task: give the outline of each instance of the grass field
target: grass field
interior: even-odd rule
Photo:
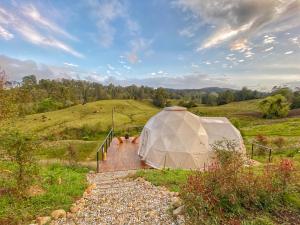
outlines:
[[[133,130],[134,127],[142,127],[148,119],[160,110],[147,101],[123,100],[104,100],[83,105],[77,105],[66,109],[50,112],[30,115],[11,122],[8,126],[14,126],[19,129],[36,135],[43,141],[39,152],[39,156],[44,159],[67,159],[67,147],[72,144],[78,153],[79,161],[85,161],[95,160],[95,152],[98,146],[106,135],[112,124],[112,109],[115,108],[114,118],[115,124],[115,128],[117,135],[122,135]],[[189,109],[190,111],[200,116],[223,116],[228,117],[235,126],[240,129],[244,137],[245,143],[249,151],[251,142],[256,135],[260,134],[268,136],[270,140],[280,136],[285,138],[286,142],[286,147],[291,151],[296,151],[300,146],[300,117],[294,117],[279,119],[264,119],[260,116],[258,108],[258,100],[249,100],[251,101],[236,102],[220,106],[200,106]],[[289,151],[283,152],[281,150],[282,155],[288,155]]]
[[[112,116],[111,111],[115,107],[115,129],[118,136],[126,133],[137,134],[135,127],[142,127],[148,119],[160,110],[148,102],[131,100],[104,100],[56,111],[31,115],[11,121],[7,126],[17,128],[23,132],[27,132],[37,136],[40,143],[37,157],[41,160],[47,160],[54,162],[64,161],[68,160],[68,149],[70,145],[76,150],[79,161],[94,161],[96,149],[102,141],[111,127]],[[85,175],[88,169],[74,169],[61,165],[41,165],[41,186],[45,190],[45,194],[22,200],[18,200],[9,195],[0,195],[0,223],[5,224],[6,220],[27,221],[38,215],[47,215],[52,209],[63,208],[67,209],[77,196],[81,195],[85,186]],[[223,106],[198,106],[189,110],[200,116],[227,116],[231,121],[243,134],[248,153],[251,147],[250,143],[257,134],[265,135],[271,140],[279,136],[285,138],[285,148],[277,149],[274,145],[273,158],[274,162],[283,157],[293,158],[300,169],[300,117],[294,117],[268,120],[261,118],[257,106],[258,100],[231,103]],[[187,178],[189,171],[175,170],[160,171],[154,170],[138,171],[138,176],[142,176],[156,185],[163,185],[174,191],[178,191]],[[6,178],[4,173],[0,173],[0,183],[7,188],[13,185]],[[8,163],[0,161],[0,170],[13,170],[14,166]],[[255,159],[261,162],[267,162],[267,156],[256,155]],[[299,204],[300,197],[291,195],[291,200]],[[59,177],[65,177],[61,185],[55,182]]]
[[[41,159],[60,159],[65,160],[67,157],[67,148],[71,143],[78,153],[78,159],[81,161],[95,160],[95,153],[97,148],[105,137],[112,124],[112,110],[114,107],[114,112],[115,130],[118,135],[123,135],[128,132],[132,132],[133,128],[138,127],[142,127],[150,117],[160,110],[148,102],[144,101],[124,100],[104,100],[83,105],[78,105],[65,109],[44,113],[29,115],[10,122],[9,127],[15,127],[21,131],[30,133],[37,136],[42,142],[38,152]]]
[[[0,193],[0,224],[29,224],[31,220],[35,219],[38,216],[46,216],[56,209],[63,209],[68,210],[74,201],[81,196],[86,187],[86,173],[89,171],[85,168],[74,168],[58,165],[53,165],[49,166],[44,166],[40,167],[39,178],[33,186],[38,188],[43,193],[25,198],[19,198],[7,192]],[[9,175],[8,171],[12,171],[17,168],[11,163],[0,161],[0,179],[1,187],[5,187],[5,190],[9,190],[15,186],[12,179],[7,179],[6,175]]]

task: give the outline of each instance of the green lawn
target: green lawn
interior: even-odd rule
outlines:
[[[27,224],[38,216],[48,216],[52,210],[59,209],[63,209],[68,210],[74,200],[82,196],[82,194],[86,187],[86,174],[89,170],[85,168],[73,168],[57,165],[53,165],[49,166],[45,166],[41,167],[39,177],[35,183],[45,192],[43,194],[31,197],[23,198],[18,198],[8,193],[0,193],[0,224]],[[10,163],[0,161],[0,189],[6,190],[15,186],[11,179],[7,179],[7,172],[15,169],[14,165]],[[61,178],[61,184],[59,181]]]

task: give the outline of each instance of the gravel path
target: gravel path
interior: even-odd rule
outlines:
[[[57,220],[50,223],[54,225],[67,224],[117,224],[151,224],[156,225],[161,224],[165,225],[172,224],[176,225],[179,222],[173,218],[170,213],[170,206],[171,200],[174,194],[161,187],[155,187],[150,183],[141,179],[133,180],[127,177],[135,171],[120,171],[118,172],[111,172],[96,174],[88,174],[88,182],[94,186],[90,193],[84,195],[82,199],[76,202],[79,209],[72,213],[68,213],[67,218]]]

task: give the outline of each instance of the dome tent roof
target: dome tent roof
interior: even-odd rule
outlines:
[[[233,127],[231,123],[225,118],[202,118],[189,112],[186,108],[174,106],[175,107],[167,107],[157,114],[152,117],[146,124],[142,132],[140,144],[138,153],[145,162],[155,168],[162,168],[166,167],[173,168],[199,169],[212,160],[213,154],[210,144],[212,144],[212,140],[218,140],[222,138],[226,138],[226,131],[224,134],[220,134],[212,128],[214,123],[220,123],[222,128],[229,131],[231,139],[237,139],[242,145],[241,136],[237,129]],[[209,136],[212,136],[211,141]]]

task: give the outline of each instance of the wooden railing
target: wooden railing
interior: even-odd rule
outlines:
[[[97,150],[97,173],[99,173],[99,162],[100,160],[99,155],[101,152],[101,161],[106,160],[107,151],[112,141],[114,134],[113,128],[111,128],[108,134],[103,142],[99,147]]]
[[[256,145],[257,147],[264,150],[268,152],[268,161],[271,162],[272,152],[272,148],[270,147],[265,146],[260,144],[256,142],[252,142],[251,153],[251,159],[253,159],[254,153],[254,149]]]

